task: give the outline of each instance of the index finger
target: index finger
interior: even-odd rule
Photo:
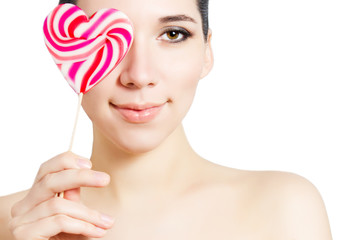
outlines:
[[[42,178],[48,174],[58,172],[63,170],[72,169],[89,168],[89,170],[92,166],[92,165],[90,160],[83,157],[77,155],[69,151],[58,155],[47,161],[43,163],[40,167],[34,182],[35,183],[39,182]]]

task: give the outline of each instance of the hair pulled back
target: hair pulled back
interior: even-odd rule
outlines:
[[[207,40],[208,30],[209,30],[208,11],[208,6],[209,0],[196,0],[197,2],[198,9],[200,13],[202,21],[202,27],[205,41]],[[76,5],[77,1],[75,0],[60,0],[58,4],[71,3]]]

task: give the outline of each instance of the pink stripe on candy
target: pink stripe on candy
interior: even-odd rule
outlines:
[[[48,19],[47,17],[44,23],[44,33],[46,38],[49,42],[56,50],[64,52],[70,51],[74,51],[80,48],[83,48],[89,45],[94,41],[96,40],[93,39],[88,40],[82,39],[73,39],[69,38],[69,40],[60,39],[57,35],[53,28],[50,28],[50,33],[47,24],[48,26]],[[61,5],[59,5],[54,11],[50,18],[50,24],[51,22],[53,25],[57,25],[54,23],[54,19],[56,15],[61,7]],[[62,46],[57,43],[58,42],[62,44],[67,44],[71,43],[80,42],[80,43],[75,45],[69,46]],[[78,24],[79,24],[81,20],[87,20],[86,16],[85,15],[85,19],[80,17],[75,19]],[[71,10],[75,10],[73,13],[81,9],[75,6],[69,9]],[[71,23],[71,27],[77,27],[72,24]],[[64,23],[66,20],[65,18]]]
[[[128,20],[120,18],[121,19],[116,19],[108,24],[105,28],[104,26],[104,30],[101,32],[108,32],[108,29],[118,29],[121,27],[118,27],[114,28],[113,26],[119,23],[123,23],[126,24],[131,25],[131,24]],[[123,29],[122,27],[121,29]]]
[[[111,43],[108,41],[106,44],[107,53],[106,60],[104,64],[100,70],[94,77],[94,79],[90,82],[90,86],[91,85],[95,84],[97,80],[101,78],[101,76],[105,73],[107,69],[110,65],[113,55],[113,49]]]
[[[91,76],[94,72],[99,64],[100,64],[103,54],[104,48],[101,48],[101,49],[97,54],[92,65],[91,65],[89,69],[84,76],[84,79],[83,77],[82,82],[80,92],[85,93],[87,92],[87,88],[88,82]]]
[[[89,19],[81,9],[71,4],[63,4],[55,8],[45,20],[43,28],[45,37],[45,42],[57,65],[72,88],[78,93],[86,93],[108,75],[119,64],[126,54],[131,46],[133,30],[129,19],[122,13],[114,9],[105,9],[96,13]],[[85,32],[79,37],[75,37],[75,32]],[[90,39],[90,36],[95,36]]]
[[[125,56],[124,49],[124,44],[121,40],[119,43],[119,55],[121,56],[118,60],[116,64],[116,65],[120,63]]]
[[[76,75],[79,69],[85,61],[81,61],[83,62],[77,62],[73,64],[69,70],[69,75],[70,79],[74,82],[75,85],[75,81]]]
[[[44,27],[44,34],[47,40],[51,46],[55,49],[59,51],[65,52],[70,51],[74,51],[78,49],[83,48],[89,45],[97,39],[94,39],[86,40],[80,39],[77,40],[71,39],[68,41],[70,42],[60,39],[56,36],[54,31],[52,31],[52,34],[50,34],[47,27]],[[80,42],[79,44],[70,46],[62,46],[56,43],[53,39],[54,39],[59,42],[66,43],[76,42]],[[46,26],[46,22],[44,25]]]
[[[79,8],[73,7],[71,8],[63,14],[59,21],[59,26],[60,34],[64,37],[68,37],[67,34],[66,35],[64,28],[65,30],[65,23],[68,18],[73,14],[78,11],[79,11]]]
[[[122,35],[125,39],[127,42],[129,46],[132,40],[132,36],[128,30],[124,29],[115,28],[117,29],[110,30],[108,33],[108,35],[114,35],[114,33],[120,35]]]
[[[111,14],[115,12],[114,9],[110,9],[107,11],[100,17],[99,18],[85,33],[83,33],[81,37],[83,38],[87,38],[97,29],[99,25],[107,19]],[[94,13],[93,17],[95,15]]]
[[[48,47],[48,49],[52,56],[58,61],[62,61],[64,62],[74,60],[78,60],[82,61],[83,59],[87,58],[95,52],[99,50],[98,49],[102,47],[105,41],[105,40],[102,42],[100,42],[96,45],[90,50],[84,53],[77,55],[66,56],[62,56],[53,51],[52,49]]]
[[[86,16],[82,15],[80,15],[71,22],[68,27],[69,35],[70,38],[75,38],[75,33],[74,33],[76,28],[82,23],[88,21],[88,18]]]

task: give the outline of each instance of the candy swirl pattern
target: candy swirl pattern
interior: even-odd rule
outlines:
[[[115,9],[102,9],[93,14],[90,18],[86,15],[82,9],[72,4],[63,4],[58,6],[46,17],[43,27],[45,38],[45,43],[55,62],[69,84],[77,94],[87,92],[93,87],[107,76],[122,60],[130,49],[133,39],[133,27],[128,17],[123,13]]]

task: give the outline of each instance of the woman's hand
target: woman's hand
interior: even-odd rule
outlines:
[[[42,164],[37,175],[33,185],[26,197],[14,205],[11,210],[12,218],[9,225],[11,232],[16,240],[34,240],[62,239],[66,240],[75,239],[100,238],[103,237],[108,229],[112,227],[113,222],[112,218],[84,206],[80,201],[80,187],[104,187],[109,183],[110,178],[107,174],[90,170],[91,166],[91,162],[70,152],[66,152],[57,156]],[[64,198],[54,196],[60,192],[64,192]]]

